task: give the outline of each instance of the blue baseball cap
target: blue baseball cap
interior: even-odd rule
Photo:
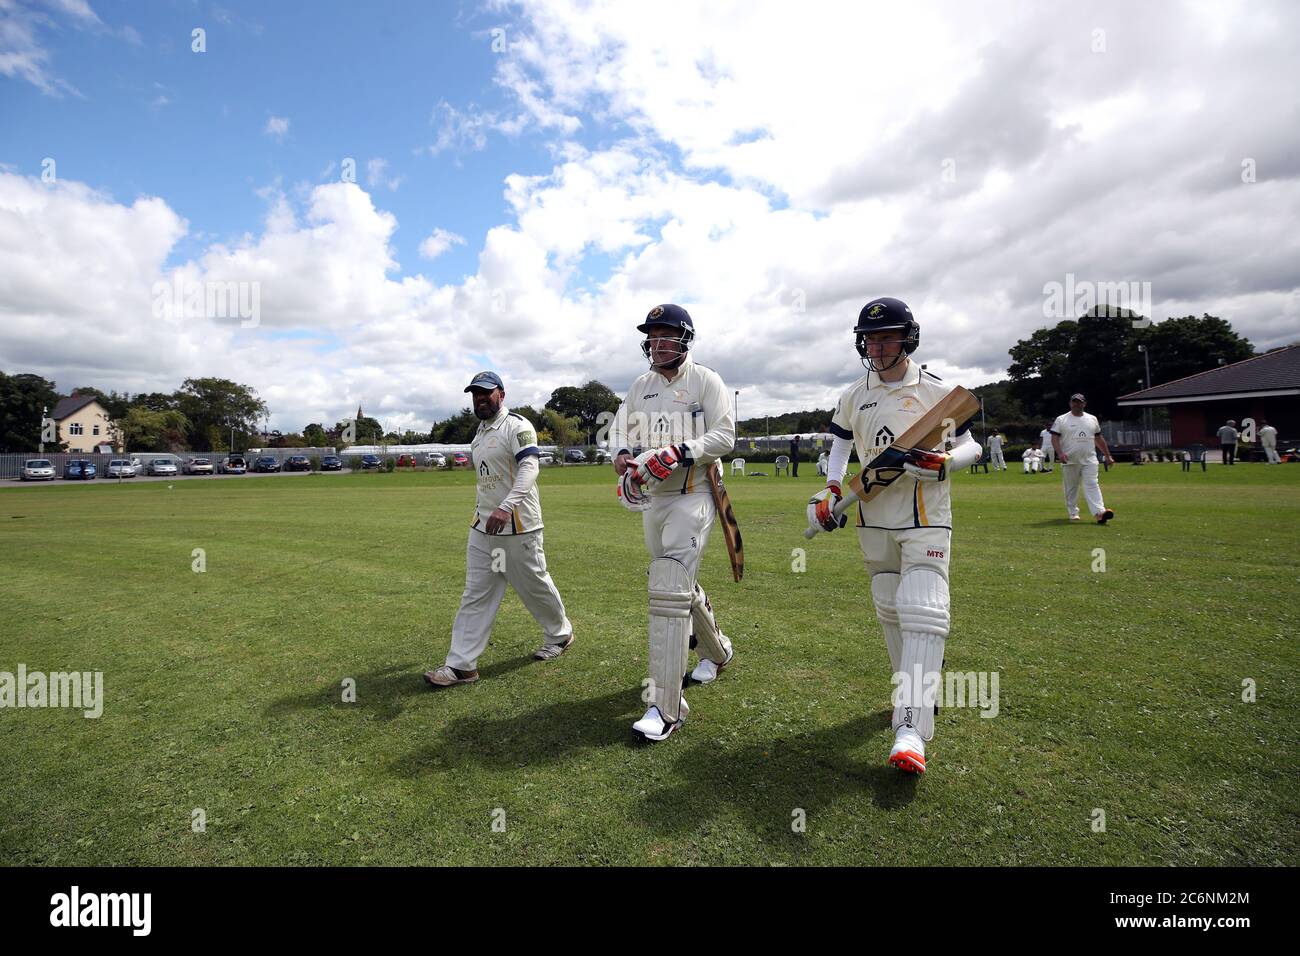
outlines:
[[[498,388],[504,388],[504,384],[497,373],[490,371],[483,371],[474,376],[471,382],[463,391],[468,392],[474,389],[480,389],[489,391]]]

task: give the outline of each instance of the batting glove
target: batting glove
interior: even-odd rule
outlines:
[[[661,482],[667,480],[675,469],[679,467],[688,457],[686,445],[676,444],[659,450],[646,460],[642,467],[646,480],[653,480]]]
[[[904,457],[904,471],[919,481],[932,482],[940,482],[946,480],[946,465],[951,456],[945,453],[936,453],[914,448],[906,453]]]
[[[847,521],[847,514],[836,515],[834,509],[843,497],[838,483],[828,483],[827,487],[810,499],[807,512],[810,527],[816,530],[832,531],[844,527]]]

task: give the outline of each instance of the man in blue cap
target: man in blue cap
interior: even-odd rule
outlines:
[[[541,507],[536,481],[539,469],[537,438],[531,422],[506,408],[504,384],[496,372],[486,371],[476,375],[464,391],[472,393],[473,411],[481,423],[471,445],[471,459],[477,471],[476,512],[469,531],[465,588],[453,626],[450,652],[444,665],[423,675],[430,686],[443,687],[478,681],[477,661],[487,646],[496,613],[509,583],[542,629],[545,640],[533,657],[543,661],[559,657],[575,640],[560,594],[547,570],[543,546]]]

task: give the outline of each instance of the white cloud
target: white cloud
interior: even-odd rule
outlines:
[[[433,232],[421,242],[419,249],[421,256],[427,259],[434,259],[446,252],[453,245],[465,245],[464,237],[437,227]]]
[[[403,176],[387,177],[386,172],[389,165],[388,160],[381,158],[373,158],[367,161],[367,184],[372,187],[384,187],[391,191],[397,190],[404,178]]]
[[[264,188],[265,224],[236,243],[213,244],[177,270],[183,278],[259,282],[263,325],[253,330],[214,320],[160,323],[149,314],[149,290],[187,226],[160,198],[122,204],[73,183],[51,188],[14,174],[0,177],[0,348],[7,363],[106,388],[175,388],[187,374],[226,374],[258,387],[284,428],[344,417],[359,404],[393,424],[420,427],[463,406],[461,390],[484,356],[505,376],[512,402],[543,402],[555,386],[597,378],[620,389],[644,368],[634,327],[658,301],[685,303],[699,326],[697,356],[740,390],[742,415],[825,406],[861,371],[849,331],[863,302],[885,293],[908,300],[923,325],[919,359],[951,383],[980,384],[1000,375],[1009,345],[1042,324],[1042,285],[1071,272],[1082,279],[1152,281],[1157,318],[1206,311],[1226,317],[1261,348],[1292,341],[1300,324],[1300,169],[1296,15],[1284,5],[1251,4],[1223,17],[1200,6],[1103,4],[1091,8],[812,6],[793,18],[780,3],[743,7],[525,4],[496,78],[518,109],[439,103],[430,154],[488,148],[490,134],[550,136],[554,168],[506,177],[502,221],[478,235],[436,229],[419,244],[428,259],[462,241],[479,252],[475,274],[443,286],[398,263],[392,244],[399,218],[357,185],[328,182],[286,196],[280,182]],[[393,189],[386,161],[367,163],[367,184]],[[1106,54],[1089,49],[1096,24],[1108,24]],[[1258,183],[1241,182],[1242,158],[1258,162]]]
[[[268,118],[264,131],[265,134],[282,141],[288,134],[290,123],[289,118],[272,116]]]

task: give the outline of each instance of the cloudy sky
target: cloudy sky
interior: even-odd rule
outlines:
[[[1288,2],[1003,3],[400,3],[0,0],[0,370],[38,372],[68,387],[172,391],[186,376],[224,376],[256,387],[282,430],[342,419],[359,405],[389,426],[423,428],[463,406],[462,387],[483,366],[501,371],[512,403],[543,403],[553,388],[597,378],[621,392],[644,368],[634,327],[656,302],[682,302],[697,320],[697,356],[739,391],[741,416],[823,406],[861,372],[849,332],[862,305],[879,294],[904,298],[923,326],[919,358],[952,384],[978,385],[1002,377],[1013,341],[1045,323],[1045,283],[1150,283],[1154,318],[1208,311],[1227,318],[1260,349],[1300,340],[1300,9]],[[185,290],[229,287],[245,293],[245,312],[217,301],[186,309]]]

